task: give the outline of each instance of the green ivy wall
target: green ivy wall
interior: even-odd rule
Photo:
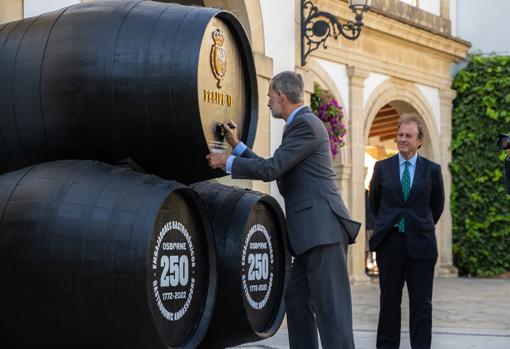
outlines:
[[[450,166],[452,177],[451,209],[453,221],[453,243],[454,263],[461,275],[490,276],[510,271],[510,195],[505,194],[503,179],[505,153],[497,150],[497,137],[499,133],[510,133],[510,56],[497,56],[483,57],[474,55],[467,66],[457,74],[452,87],[457,91],[452,117],[452,162]]]

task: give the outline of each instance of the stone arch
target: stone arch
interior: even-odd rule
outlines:
[[[435,121],[434,114],[426,99],[418,88],[411,83],[399,80],[389,79],[376,88],[369,98],[366,109],[366,117],[364,125],[364,141],[367,145],[371,126],[379,110],[384,106],[389,104],[397,110],[399,114],[408,113],[416,113],[422,120],[425,127],[425,140],[422,152],[428,157],[438,161],[441,159],[440,144],[440,131]]]
[[[309,65],[308,69],[309,73],[309,76],[314,82],[318,82],[320,86],[329,91],[333,96],[340,104],[343,108],[344,116],[344,123],[348,126],[348,112],[345,106],[344,100],[341,93],[336,84],[330,76],[329,74],[315,59],[311,59],[307,64]],[[345,146],[341,148],[339,152],[340,156],[335,159],[335,163],[345,165],[351,163],[350,153],[348,143]]]

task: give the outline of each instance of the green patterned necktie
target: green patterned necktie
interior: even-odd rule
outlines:
[[[404,200],[407,201],[409,195],[410,189],[410,179],[409,166],[412,164],[408,161],[404,161],[405,168],[402,175],[401,183]],[[403,217],[402,217],[398,224],[399,230],[399,232],[404,233],[405,231],[405,221]]]

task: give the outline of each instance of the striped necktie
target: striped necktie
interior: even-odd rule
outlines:
[[[412,164],[407,160],[404,162],[405,168],[402,175],[401,183],[404,200],[407,201],[409,195],[410,189],[410,179],[409,166]],[[398,224],[399,230],[399,232],[404,233],[405,231],[405,221],[403,217],[402,217]]]

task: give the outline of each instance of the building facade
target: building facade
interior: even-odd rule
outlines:
[[[337,183],[353,218],[365,222],[365,189],[374,162],[397,152],[395,141],[397,120],[403,114],[414,114],[420,117],[426,129],[425,142],[420,154],[442,165],[446,194],[446,207],[437,229],[439,256],[437,271],[439,275],[456,275],[452,264],[451,221],[449,202],[451,182],[448,167],[450,161],[451,121],[452,101],[456,94],[451,88],[452,78],[451,73],[452,65],[465,57],[469,49],[469,43],[452,35],[452,16],[455,0],[373,0],[371,10],[363,16],[364,26],[360,37],[354,42],[341,37],[337,40],[327,39],[327,49],[319,48],[308,55],[305,66],[301,64],[301,0],[182,0],[178,3],[225,8],[232,12],[240,19],[250,39],[256,66],[259,92],[259,111],[258,128],[254,148],[261,156],[269,156],[280,144],[284,123],[270,117],[265,96],[272,76],[282,70],[292,70],[303,74],[308,104],[315,83],[332,93],[344,108],[344,122],[347,126],[346,144],[334,161]],[[31,16],[81,2],[77,0],[62,0],[47,2],[32,0],[0,0],[0,23]],[[362,230],[356,244],[352,245],[349,252],[349,269],[353,281],[367,281],[365,270],[365,236]],[[355,18],[346,0],[312,0],[319,10],[328,12],[339,18],[342,23]],[[226,178],[225,182],[267,192],[279,198],[276,185],[253,181],[233,181]]]

